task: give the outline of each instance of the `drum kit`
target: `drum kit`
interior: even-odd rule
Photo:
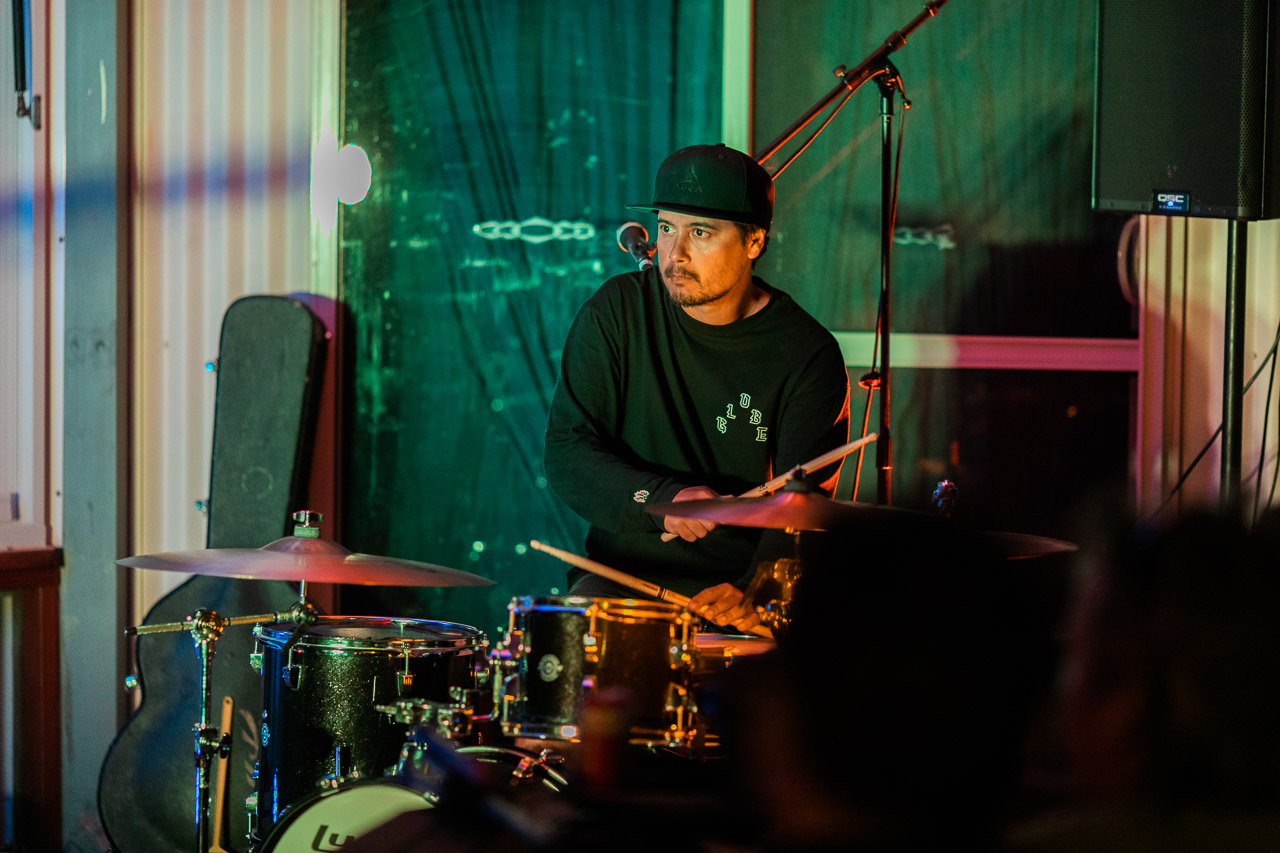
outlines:
[[[307,583],[440,587],[493,585],[487,578],[443,566],[355,553],[320,536],[318,513],[298,512],[293,534],[257,549],[210,549],[139,556],[117,561],[124,567],[298,583],[299,597],[288,611],[229,617],[200,609],[181,622],[133,627],[130,635],[189,630],[197,645],[202,681],[195,735],[195,844],[199,852],[217,851],[218,814],[211,815],[211,764],[230,752],[230,737],[213,724],[211,674],[215,643],[226,626],[252,624],[255,647],[249,662],[262,677],[261,746],[248,802],[250,851],[335,850],[403,813],[437,806],[447,777],[485,767],[512,788],[566,789],[570,775],[561,772],[567,756],[607,731],[616,742],[700,758],[714,757],[719,744],[714,724],[699,706],[700,687],[740,657],[771,651],[773,632],[784,631],[800,562],[793,558],[760,565],[747,595],[753,596],[765,627],[760,636],[707,633],[687,607],[688,598],[535,541],[533,547],[644,593],[646,597],[520,596],[510,601],[505,636],[491,649],[485,633],[464,624],[416,619],[319,615],[307,597]],[[794,476],[771,495],[653,505],[650,512],[795,533],[874,525],[902,510],[837,501],[807,487],[802,476]],[[1008,558],[1071,551],[1071,544],[1039,537],[990,535],[991,543]]]

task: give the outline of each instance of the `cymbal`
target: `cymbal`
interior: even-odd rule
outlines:
[[[646,511],[656,515],[695,519],[728,525],[800,531],[815,531],[843,529],[862,524],[872,525],[905,515],[920,515],[911,511],[878,505],[843,501],[830,498],[820,491],[803,491],[784,489],[765,496],[752,498],[722,498],[650,504]]]
[[[1078,544],[1056,539],[1026,534],[1003,532],[981,531],[977,534],[988,543],[999,556],[1009,560],[1024,559],[1070,552],[1078,550]]]
[[[723,498],[653,504],[646,508],[649,513],[716,522],[720,524],[797,531],[822,531],[867,529],[906,518],[925,520],[942,518],[913,510],[833,499],[818,491],[797,491],[786,489],[762,497],[752,498]],[[981,531],[976,534],[991,547],[997,556],[1007,559],[1023,559],[1073,551],[1079,546],[1066,541],[1020,533]]]
[[[232,548],[169,552],[137,556],[116,560],[117,565],[140,569],[173,571],[254,580],[273,580],[372,585],[435,587],[485,586],[495,584],[491,579],[453,568],[401,559],[354,553],[333,541],[309,537],[287,536],[255,549]]]

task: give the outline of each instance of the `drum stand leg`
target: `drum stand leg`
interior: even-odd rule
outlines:
[[[209,822],[210,800],[210,766],[213,758],[227,756],[230,750],[230,733],[221,733],[211,726],[212,664],[217,640],[226,625],[283,621],[291,619],[300,623],[292,640],[315,619],[314,609],[305,596],[305,582],[299,600],[289,611],[230,618],[219,617],[215,611],[201,609],[182,622],[157,624],[126,629],[126,635],[138,635],[186,630],[190,631],[197,647],[201,666],[201,691],[199,699],[199,721],[193,728],[196,775],[195,820],[196,848],[199,853],[210,853],[211,840]]]
[[[230,748],[230,734],[222,734],[210,725],[211,686],[212,664],[216,642],[222,631],[221,621],[210,611],[198,611],[190,629],[197,645],[201,664],[201,689],[199,709],[199,721],[193,729],[195,740],[196,792],[195,824],[197,853],[209,853],[210,841],[210,828],[208,824],[210,805],[210,791],[209,774],[212,757],[228,755]]]

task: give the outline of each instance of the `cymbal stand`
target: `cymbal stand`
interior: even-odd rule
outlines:
[[[906,44],[907,37],[927,19],[934,16],[948,0],[928,0],[924,9],[902,29],[891,34],[882,45],[851,70],[842,64],[833,71],[840,82],[773,141],[753,157],[763,165],[840,96],[844,98],[821,126],[782,165],[769,170],[775,179],[806,149],[854,92],[874,77],[881,91],[882,148],[881,157],[881,232],[880,236],[881,276],[877,325],[877,341],[880,357],[880,369],[865,377],[868,389],[880,391],[880,412],[876,453],[877,481],[877,504],[891,505],[892,439],[890,416],[890,252],[892,240],[894,198],[890,138],[894,94],[901,91],[901,77],[887,57]]]
[[[200,608],[184,621],[131,627],[124,633],[137,636],[186,630],[191,633],[198,652],[201,668],[201,685],[199,701],[199,721],[193,726],[196,775],[195,831],[197,853],[209,853],[211,840],[209,822],[210,800],[210,766],[213,758],[227,756],[230,750],[230,733],[221,734],[211,721],[212,690],[211,679],[216,643],[225,627],[232,625],[292,620],[298,623],[294,638],[315,620],[314,607],[306,600],[304,581],[299,601],[287,611],[228,618],[221,617],[214,611]]]

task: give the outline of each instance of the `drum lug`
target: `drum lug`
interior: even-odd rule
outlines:
[[[491,665],[487,670],[491,685],[493,707],[491,713],[505,726],[509,717],[509,704],[515,699],[514,686],[518,689],[518,674],[515,669],[516,661],[510,653],[510,644],[515,634],[508,634],[503,643],[491,650],[488,657]]]
[[[405,692],[412,688],[414,677],[409,667],[410,661],[410,657],[406,652],[403,656],[403,668],[397,682],[397,695],[403,696]]]
[[[673,682],[668,685],[665,710],[673,712],[678,712],[686,710],[689,706],[689,696],[688,691],[681,685]]]
[[[511,716],[510,712],[512,704],[516,701],[516,697],[522,693],[520,676],[519,672],[513,672],[495,683],[499,687],[495,692],[495,704],[500,710],[500,719],[504,732],[507,733],[507,724]]]
[[[263,654],[261,650],[257,650],[249,654],[249,662],[251,667],[255,673],[261,674],[263,665]]]
[[[543,748],[538,754],[538,763],[545,766],[556,765],[565,765],[565,756],[550,749]]]
[[[287,653],[285,665],[282,668],[281,677],[285,685],[295,690],[300,689],[302,677],[301,667],[293,662],[294,647],[290,646]]]
[[[357,769],[347,774],[337,775],[338,774],[322,777],[317,783],[317,787],[326,790],[335,790],[343,786],[345,783],[363,778],[363,774]]]
[[[492,672],[489,658],[486,656],[479,656],[472,669],[472,675],[475,687],[482,692],[487,691],[491,688],[490,680]]]

